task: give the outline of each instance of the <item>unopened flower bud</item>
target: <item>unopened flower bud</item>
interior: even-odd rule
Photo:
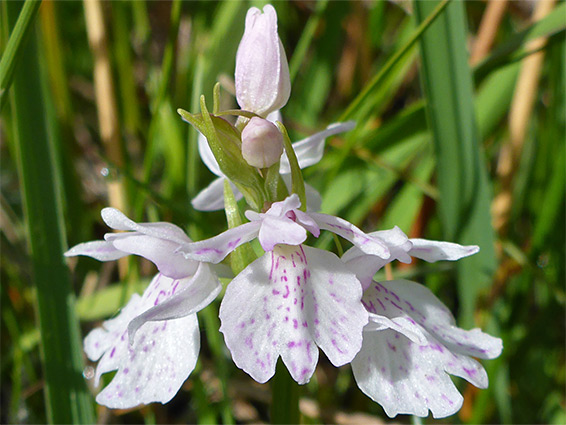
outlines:
[[[254,167],[261,168],[267,168],[279,161],[283,152],[283,136],[274,124],[262,118],[253,117],[242,131],[242,155],[248,164]]]
[[[288,64],[284,49],[277,33],[277,17],[275,9],[271,5],[267,5],[263,8],[264,13],[255,7],[248,10],[245,25],[245,31],[237,51],[235,75],[236,98],[241,109],[253,112],[263,117],[267,116],[270,112],[280,109],[287,103],[290,95],[290,81]]]

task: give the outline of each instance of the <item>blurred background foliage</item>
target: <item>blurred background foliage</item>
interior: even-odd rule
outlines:
[[[565,423],[565,233],[566,9],[563,1],[474,1],[450,4],[424,33],[415,37],[415,28],[437,7],[434,1],[276,1],[280,34],[291,66],[292,97],[281,113],[293,140],[298,140],[337,120],[356,119],[357,129],[328,141],[325,158],[304,172],[306,180],[323,194],[323,212],[339,215],[370,231],[398,226],[411,236],[479,243],[483,254],[460,265],[415,263],[391,268],[387,273],[425,283],[449,306],[464,328],[479,326],[505,341],[501,358],[485,362],[491,387],[480,391],[456,378],[466,400],[460,413],[440,423]],[[141,291],[155,271],[150,263],[136,258],[104,264],[85,258],[63,264],[62,251],[79,242],[101,238],[107,230],[98,215],[103,206],[118,207],[136,221],[170,221],[185,228],[193,240],[208,237],[226,229],[224,212],[202,214],[191,209],[190,199],[214,177],[199,160],[195,132],[174,112],[179,108],[197,112],[200,93],[211,100],[213,83],[220,80],[225,108],[236,107],[232,93],[234,62],[247,8],[264,2],[164,2],[86,0],[82,2],[43,1],[39,8],[29,2],[2,2],[0,163],[1,287],[1,423],[85,422],[112,423],[249,423],[269,420],[269,386],[258,384],[234,366],[218,332],[217,301],[200,313],[203,345],[197,369],[167,406],[154,404],[130,411],[111,411],[93,403],[95,390],[79,376],[85,367],[79,337],[114,314],[134,291]],[[348,367],[336,369],[322,356],[316,375],[301,391],[300,407],[304,423],[426,423],[434,420],[400,416],[392,420],[356,388]],[[324,234],[315,244],[335,250],[333,239]],[[23,36],[15,48],[8,43],[11,34]],[[69,353],[53,351],[58,343],[71,347]],[[19,29],[15,21],[26,6],[25,16]],[[70,385],[74,390],[67,394],[60,385]]]

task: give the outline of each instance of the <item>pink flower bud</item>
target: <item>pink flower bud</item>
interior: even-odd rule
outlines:
[[[287,58],[277,32],[277,17],[275,9],[271,5],[267,5],[263,8],[264,13],[255,7],[248,10],[245,23],[245,31],[237,51],[235,75],[236,99],[242,109],[253,112],[264,117],[270,113],[283,107],[288,101],[290,94],[290,79]]]
[[[283,152],[283,136],[274,124],[262,118],[253,117],[242,131],[242,155],[248,164],[254,167],[261,168],[269,167],[279,161]]]

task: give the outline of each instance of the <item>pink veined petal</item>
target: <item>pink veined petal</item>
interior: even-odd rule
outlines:
[[[465,246],[453,243],[441,241],[432,241],[424,239],[410,239],[413,245],[413,246],[409,251],[409,255],[422,259],[428,262],[434,262],[444,260],[455,261],[479,252],[479,247],[475,245]]]
[[[297,157],[299,167],[302,169],[315,164],[319,162],[323,156],[325,141],[328,137],[351,130],[355,127],[355,121],[348,121],[343,123],[334,123],[329,125],[325,130],[321,131],[293,144],[293,148]],[[286,153],[283,153],[280,165],[280,174],[290,174],[291,172],[289,161]]]
[[[391,256],[386,245],[377,238],[372,237],[366,234],[354,225],[351,223],[341,218],[325,214],[312,212],[308,214],[313,218],[320,228],[328,230],[350,241],[365,253],[378,256],[382,258],[387,259]]]
[[[212,238],[192,243],[182,245],[176,250],[188,258],[199,261],[213,263],[218,263],[224,259],[227,255],[239,246],[253,239],[258,235],[261,224],[260,220],[255,222],[246,223],[234,228],[228,230]]]
[[[79,244],[73,247],[63,254],[67,257],[82,255],[91,257],[99,261],[113,261],[128,255],[130,253],[118,250],[114,245],[106,241],[93,241]]]
[[[142,297],[136,293],[116,318],[104,322],[103,327],[93,330],[85,339],[85,350],[90,359],[96,360],[101,357],[97,367],[95,377],[97,386],[101,374],[114,370],[118,371],[109,385],[98,394],[97,402],[112,408],[129,408],[142,404],[157,402],[166,403],[174,396],[195,366],[200,345],[197,319],[195,314],[173,320],[145,323],[137,332],[134,344],[130,347],[127,336],[127,324],[135,317],[145,311],[158,294],[154,294],[158,289],[174,286],[176,281],[159,274],[154,279]]]
[[[137,223],[128,218],[121,212],[114,208],[105,208],[101,211],[101,215],[106,224],[110,227],[116,230],[128,230],[138,232],[151,237],[168,240],[180,244],[192,242],[191,241],[182,229],[173,224],[164,222],[146,223]]]
[[[204,189],[199,192],[196,197],[191,200],[191,204],[196,210],[203,211],[214,211],[224,209],[224,184],[225,178],[220,177],[214,180]],[[232,182],[229,182],[236,200],[237,201],[243,198],[242,194]]]
[[[367,395],[383,407],[388,416],[393,417],[400,413],[426,417],[430,408],[435,418],[445,417],[453,414],[459,410],[463,402],[463,398],[457,390],[448,374],[444,371],[448,363],[458,361],[450,352],[434,342],[433,337],[425,346],[413,342],[402,334],[393,330],[388,330],[364,332],[363,348],[352,362],[352,368],[355,379],[360,389]]]
[[[272,251],[277,244],[295,245],[299,245],[305,241],[307,237],[307,234],[305,228],[289,219],[271,217],[266,215],[261,223],[261,225],[258,238],[262,247],[266,251]]]
[[[105,235],[105,238],[121,251],[141,256],[153,262],[162,274],[173,279],[179,279],[191,276],[195,273],[199,263],[195,261],[185,258],[182,254],[175,252],[180,244],[166,240],[153,237],[142,234],[137,233],[110,233]]]
[[[485,359],[491,359],[499,356],[502,350],[502,343],[501,339],[493,337],[476,328],[468,331],[455,326],[455,321],[451,313],[430,290],[423,285],[405,280],[394,280],[380,283],[374,283],[364,295],[364,302],[368,303],[368,310],[374,313],[392,317],[403,315],[409,317],[432,335],[452,352]]]
[[[195,275],[189,278],[175,281],[173,286],[169,285],[162,288],[155,288],[152,292],[148,292],[147,296],[150,302],[153,296],[153,306],[132,320],[128,326],[128,332],[130,343],[133,344],[137,330],[147,322],[152,321],[161,321],[175,319],[187,316],[196,313],[204,308],[214,300],[222,288],[221,284],[211,269],[210,265],[203,263],[199,263],[198,269]],[[160,302],[163,297],[165,300]]]
[[[346,271],[338,258],[332,253],[301,246],[276,246],[272,252],[266,254],[251,264],[234,279],[228,287],[220,309],[221,329],[236,365],[246,371],[257,381],[263,383],[273,376],[277,359],[280,355],[294,379],[301,384],[307,383],[315,369],[318,358],[317,344],[323,349],[332,363],[338,366],[350,362],[361,346],[361,335],[363,327],[367,322],[367,313],[360,302],[361,290],[354,275]]]
[[[203,134],[199,132],[197,140],[198,142],[198,148],[201,159],[210,171],[214,174],[219,177],[225,177],[220,168],[209,146],[206,138]]]

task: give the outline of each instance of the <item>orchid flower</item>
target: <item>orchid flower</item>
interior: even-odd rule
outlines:
[[[203,211],[212,211],[224,209],[224,198],[223,194],[226,177],[222,172],[204,136],[199,133],[198,140],[198,147],[201,158],[210,171],[219,177],[213,181],[190,202],[195,209]],[[300,168],[305,168],[317,163],[321,160],[324,150],[325,141],[327,137],[351,130],[355,125],[355,121],[349,121],[342,123],[335,123],[330,125],[324,130],[293,144],[294,149]],[[319,211],[321,203],[321,196],[312,186],[305,184],[307,200],[307,206],[310,211]],[[290,179],[291,169],[286,153],[282,154],[280,164],[280,173],[289,189]],[[277,111],[266,118],[272,122],[281,120],[279,112]],[[237,201],[243,196],[231,182],[232,189]]]
[[[386,263],[396,259],[406,263],[410,262],[412,256],[431,262],[442,260],[456,260],[478,252],[478,246],[464,246],[452,243],[409,238],[397,227],[391,230],[369,233],[381,239],[387,245],[391,255],[386,259],[364,253],[355,246],[341,257],[355,272],[364,287],[363,303],[369,313],[369,324],[364,328],[362,348],[352,362],[353,373],[359,388],[372,399],[382,405],[390,418],[400,413],[427,416],[429,409],[435,418],[452,415],[460,409],[463,399],[447,374],[452,374],[463,378],[479,388],[486,388],[488,384],[487,374],[481,365],[471,357],[490,359],[498,357],[502,350],[502,341],[476,329],[465,331],[455,326],[455,321],[449,310],[424,285],[404,280],[395,280],[379,283],[372,280],[373,274]]]
[[[113,229],[130,231],[126,233],[107,233],[104,241],[93,241],[80,244],[65,252],[66,256],[86,255],[102,261],[110,261],[132,254],[139,255],[155,263],[159,271],[141,297],[135,294],[116,317],[104,322],[102,326],[91,331],[84,340],[85,352],[91,361],[99,360],[95,375],[95,386],[99,384],[100,377],[103,373],[118,370],[110,384],[99,393],[96,399],[98,403],[113,408],[127,408],[158,401],[165,404],[174,396],[195,367],[200,346],[200,338],[196,312],[204,308],[217,296],[221,289],[220,283],[208,264],[188,259],[176,252],[177,248],[191,241],[180,228],[169,223],[136,223],[114,208],[104,208],[101,214],[107,225]]]
[[[368,313],[361,302],[362,290],[359,280],[334,253],[303,245],[308,231],[318,238],[321,229],[329,230],[346,239],[366,253],[388,259],[390,254],[385,244],[378,239],[367,235],[351,223],[330,215],[301,211],[299,198],[294,193],[283,201],[274,203],[266,213],[246,212],[246,216],[250,221],[210,239],[185,245],[178,249],[189,259],[218,263],[240,245],[257,237],[266,253],[246,267],[228,286],[220,308],[221,329],[235,364],[262,384],[273,376],[279,355],[295,380],[301,384],[307,383],[315,370],[318,358],[318,345],[334,365],[340,366],[350,362],[361,347],[362,331],[368,320]]]

